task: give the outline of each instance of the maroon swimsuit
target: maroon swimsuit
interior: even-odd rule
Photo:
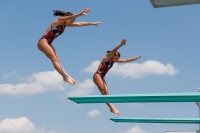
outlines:
[[[50,30],[46,35],[42,36],[42,38],[40,40],[44,38],[47,40],[48,44],[51,44],[55,38],[62,34],[64,32],[64,28],[63,25],[59,25],[57,26],[51,26],[51,29]]]
[[[100,75],[103,79],[104,77],[111,67],[113,66],[114,62],[110,60],[109,61],[103,62],[101,62],[101,66],[96,72],[94,75],[96,74],[100,74]]]

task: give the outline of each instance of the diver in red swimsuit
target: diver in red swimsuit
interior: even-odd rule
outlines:
[[[51,26],[51,28],[49,32],[45,35],[44,34],[40,40],[42,39],[46,39],[48,44],[50,44],[51,46],[51,44],[55,38],[62,34],[64,31],[64,26],[63,25],[60,25],[56,26]]]
[[[52,45],[53,40],[64,32],[64,29],[69,26],[69,27],[86,26],[92,25],[97,26],[102,23],[100,22],[74,22],[76,18],[80,16],[87,15],[87,14],[90,10],[89,8],[85,8],[84,10],[79,13],[75,14],[73,14],[70,12],[65,12],[57,10],[54,10],[54,16],[61,16],[55,20],[50,26],[39,41],[38,44],[38,49],[42,51],[52,62],[54,66],[54,67],[57,71],[63,78],[63,81],[68,82],[73,85],[75,84],[75,80],[68,75],[65,71],[60,62],[57,54],[53,46]]]
[[[102,95],[106,95],[110,94],[108,92],[108,87],[106,82],[104,78],[106,74],[112,67],[115,62],[130,62],[138,59],[142,56],[138,56],[134,58],[130,58],[120,59],[120,54],[117,50],[122,46],[126,44],[126,39],[123,39],[119,45],[112,50],[111,51],[107,51],[108,54],[104,57],[98,68],[93,77],[93,79],[94,83],[95,83],[102,94]],[[109,107],[111,112],[116,114],[120,114],[120,113],[115,107],[112,103],[107,103],[107,104]]]

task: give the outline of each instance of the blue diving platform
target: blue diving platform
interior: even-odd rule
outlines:
[[[196,92],[187,92],[183,93],[166,93],[148,94],[132,94],[114,95],[98,95],[80,96],[72,96],[66,97],[69,99],[79,104],[84,103],[110,103],[108,102],[115,103],[144,103],[161,102],[200,102],[200,93]]]
[[[118,117],[120,118],[111,118],[109,119],[115,122],[119,122],[132,123],[165,123],[180,124],[200,124],[200,118],[122,118]]]

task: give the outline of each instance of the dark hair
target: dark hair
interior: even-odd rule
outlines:
[[[120,58],[120,52],[116,51],[114,54],[114,56],[119,56]],[[112,51],[108,50],[107,49],[107,53],[110,53]]]
[[[58,10],[53,10],[54,12],[54,16],[71,16],[74,15],[70,12],[65,12]]]

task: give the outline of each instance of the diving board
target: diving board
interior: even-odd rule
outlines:
[[[122,118],[124,117],[120,118],[121,117],[117,118],[111,118],[109,119],[115,122],[119,122],[134,123],[165,123],[180,124],[200,124],[200,118]]]
[[[200,4],[200,0],[150,0],[150,1],[154,8],[168,7],[175,6],[189,5],[196,4]]]
[[[145,94],[133,94],[115,95],[99,95],[81,96],[74,96],[66,97],[69,99],[77,103],[110,103],[108,102],[115,103],[143,103],[160,102],[200,102],[200,93],[196,92],[188,92],[186,93],[169,93]]]

